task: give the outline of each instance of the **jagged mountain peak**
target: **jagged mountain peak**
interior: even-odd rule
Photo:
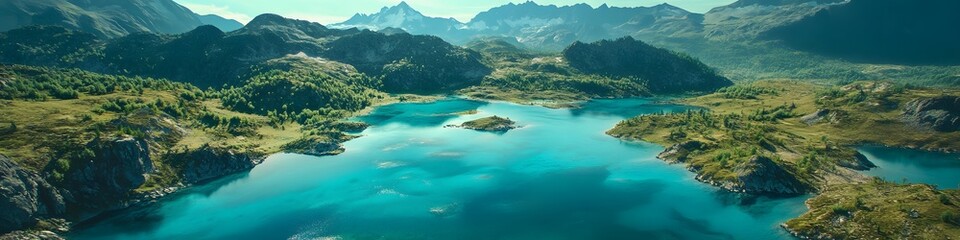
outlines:
[[[343,29],[350,28],[354,28],[367,29],[377,31],[390,28],[397,29],[414,34],[421,34],[443,36],[450,36],[450,33],[456,31],[461,28],[464,24],[452,18],[447,18],[429,17],[416,10],[404,1],[397,5],[390,7],[383,7],[379,12],[370,14],[357,14],[344,22],[331,25],[331,27]]]
[[[368,15],[364,14],[356,14],[363,16],[372,16],[376,15],[404,13],[411,13],[408,15],[417,15],[422,16],[424,15],[412,7],[404,1],[403,1],[398,4],[394,6],[388,7],[382,7],[378,13]]]

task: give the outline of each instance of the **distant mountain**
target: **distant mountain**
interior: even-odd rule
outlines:
[[[137,32],[150,32],[174,34],[189,31],[203,24],[195,13],[171,0],[5,0],[0,2],[0,31],[5,31],[29,25],[57,25],[69,29],[82,31],[106,38],[118,37]]]
[[[763,36],[770,39],[782,40],[792,47],[817,53],[860,61],[906,64],[960,64],[960,14],[956,14],[960,7],[960,1],[944,0],[905,1],[899,0],[853,0],[846,4],[832,6],[824,9],[809,17],[771,30]]]
[[[604,40],[588,44],[577,42],[565,49],[563,55],[569,65],[585,73],[600,75],[613,78],[636,79],[644,81],[649,90],[658,93],[677,93],[691,91],[713,91],[733,84],[730,80],[720,75],[713,69],[698,60],[688,56],[652,46],[629,37],[625,37],[613,41]]]
[[[75,67],[98,72],[170,79],[182,82],[188,82],[203,88],[240,85],[261,63],[291,55],[299,55],[350,64],[369,76],[382,77],[385,90],[395,92],[428,92],[452,88],[477,82],[492,70],[481,63],[479,53],[451,45],[436,37],[418,36],[402,33],[390,35],[369,31],[331,29],[317,23],[285,18],[277,15],[265,14],[257,17],[241,29],[227,33],[213,26],[202,26],[184,34],[170,35],[143,32],[106,40],[96,38],[90,34],[68,30],[61,27],[33,26],[0,33],[0,64],[25,64],[62,67]]]
[[[579,4],[570,6],[540,5],[533,2],[527,2],[522,4],[511,3],[480,13],[468,23],[461,23],[454,19],[426,17],[405,3],[389,8],[384,8],[378,13],[369,15],[359,14],[344,22],[332,25],[337,28],[355,27],[375,30],[389,28],[400,28],[412,34],[434,35],[456,44],[464,44],[481,37],[511,37],[532,48],[552,50],[560,50],[576,41],[592,41],[630,36],[642,38],[657,37],[674,37],[700,33],[702,16],[667,4],[651,7],[621,8],[604,5],[594,8],[586,4]]]
[[[666,4],[649,7],[621,8],[604,5],[594,8],[586,4],[578,4],[570,6],[540,5],[529,1],[522,4],[509,4],[491,9],[479,14],[467,24],[469,30],[477,32],[477,35],[494,35],[515,36],[519,41],[532,47],[544,49],[560,49],[576,41],[592,41],[630,36],[641,38],[654,37],[666,37],[698,33],[703,16]]]
[[[346,21],[341,23],[330,25],[334,28],[354,28],[367,29],[376,31],[391,28],[401,29],[412,34],[441,36],[450,40],[461,40],[465,37],[460,31],[464,24],[452,18],[438,18],[425,16],[413,8],[405,2],[402,2],[396,6],[383,8],[377,13],[369,14],[362,14],[358,13]]]
[[[200,22],[205,25],[212,25],[218,28],[223,31],[228,32],[236,30],[242,28],[244,25],[236,20],[224,18],[220,16],[213,14],[208,14],[206,15],[199,15]]]

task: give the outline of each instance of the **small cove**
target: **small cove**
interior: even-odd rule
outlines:
[[[913,149],[895,148],[875,145],[859,146],[857,150],[878,167],[862,173],[872,176],[879,177],[892,182],[921,183],[935,185],[942,189],[960,189],[960,154],[933,152]]]

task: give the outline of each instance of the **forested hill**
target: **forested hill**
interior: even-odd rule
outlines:
[[[641,79],[652,92],[663,92],[675,93],[693,90],[704,91],[712,91],[733,84],[730,80],[720,75],[713,69],[698,60],[686,55],[655,47],[629,37],[625,37],[612,41],[604,40],[588,44],[578,42],[565,49],[563,54],[571,66],[585,73],[601,75],[614,78]]]
[[[479,82],[490,70],[480,62],[480,56],[472,51],[453,46],[435,37],[404,34],[387,35],[369,31],[329,29],[319,24],[285,18],[275,15],[263,15],[256,18],[243,28],[227,34],[214,27],[204,26],[183,34],[173,35],[138,33],[119,38],[104,40],[88,34],[51,26],[32,26],[0,34],[0,63],[37,65],[63,67],[74,67],[104,73],[156,77],[191,83],[203,88],[236,85],[250,73],[250,67],[269,60],[300,53],[313,57],[321,57],[354,65],[362,72],[372,76],[383,77],[386,89],[399,92],[429,92]]]

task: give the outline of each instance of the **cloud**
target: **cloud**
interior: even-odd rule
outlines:
[[[197,13],[202,15],[205,14],[215,14],[228,19],[233,19],[245,24],[252,20],[251,16],[245,14],[232,11],[230,9],[228,6],[219,6],[211,4],[205,4],[185,3],[181,2],[180,4]]]

